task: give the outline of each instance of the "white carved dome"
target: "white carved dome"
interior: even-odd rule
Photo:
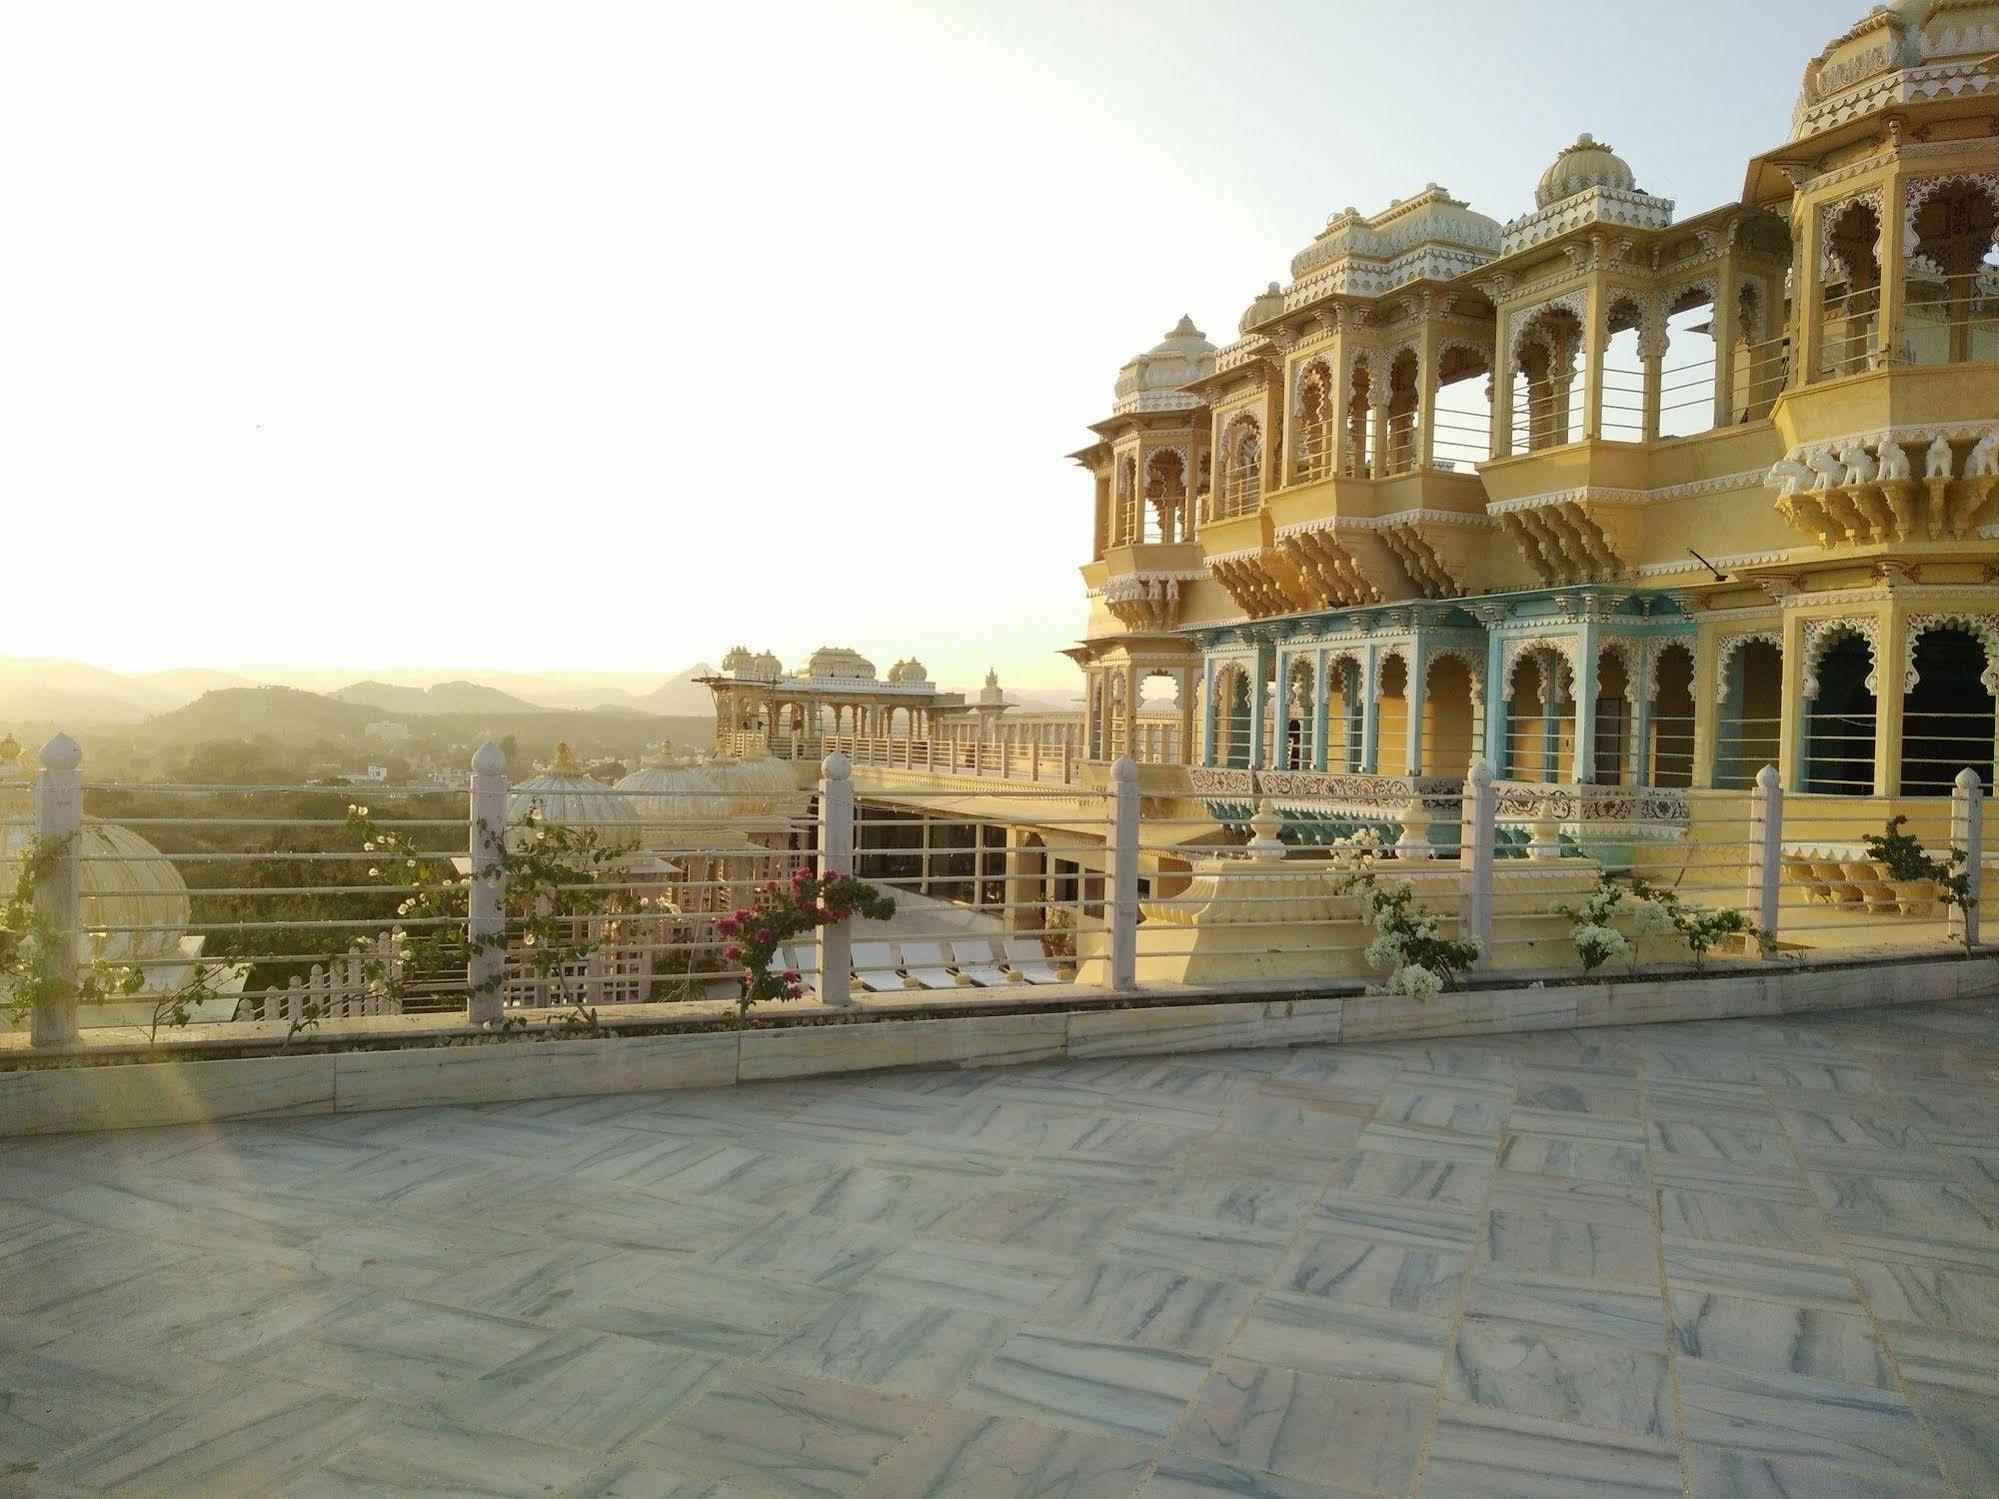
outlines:
[[[1894,103],[1881,90],[1852,92],[1892,72],[1977,60],[1999,51],[1999,0],[1897,0],[1894,4],[1877,5],[1830,42],[1807,64],[1794,120],[1795,134],[1802,136]]]
[[[1273,281],[1246,309],[1239,322],[1239,331],[1246,334],[1250,328],[1282,313],[1284,309],[1284,295],[1279,283]]]
[[[890,669],[887,679],[891,684],[925,684],[929,680],[926,667],[917,659],[913,657],[906,660],[899,660]]]
[[[876,681],[877,677],[874,664],[850,648],[821,647],[813,652],[797,675],[810,678],[852,681]]]
[[[651,825],[667,826],[717,821],[727,816],[730,801],[719,793],[725,789],[722,769],[704,767],[656,765],[634,771],[618,781],[616,790],[626,793],[638,816]]]
[[[794,809],[803,810],[804,796],[791,765],[773,756],[757,760],[712,765],[705,771],[728,795],[721,802],[729,812],[749,816],[780,814]]]
[[[104,942],[101,954],[112,962],[184,956],[183,936],[191,911],[187,886],[173,863],[146,839],[123,826],[86,819],[79,840],[81,895],[78,960],[86,960],[100,951],[89,933],[111,927],[153,927],[165,930],[112,932]],[[34,838],[33,820],[23,813],[11,813],[0,821],[0,881],[10,890],[19,876],[19,861]]]
[[[639,813],[634,801],[588,776],[565,742],[557,745],[554,760],[547,771],[514,784],[510,789],[507,817],[509,825],[526,821],[538,807],[542,821],[584,828],[597,828],[604,843],[616,844],[632,842],[638,832]]]
[[[1185,314],[1157,345],[1133,358],[1121,369],[1114,391],[1121,404],[1148,396],[1167,396],[1178,392],[1182,386],[1212,374],[1216,349]]]
[[[1536,190],[1537,207],[1544,208],[1593,188],[1603,188],[1627,192],[1637,191],[1635,176],[1628,164],[1607,146],[1597,141],[1588,133],[1582,133],[1573,146],[1566,147],[1542,176]]]

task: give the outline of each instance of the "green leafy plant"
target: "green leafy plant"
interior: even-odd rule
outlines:
[[[36,890],[53,875],[75,838],[74,834],[63,840],[31,837],[21,854],[14,884],[0,907],[0,1007],[15,1024],[62,999],[67,985],[65,951],[75,940],[44,913],[36,902]],[[79,1006],[131,998],[143,991],[144,975],[139,966],[111,961],[106,955],[108,933],[91,934],[88,952],[75,962],[74,991]],[[173,1022],[173,995],[166,995],[164,1017],[171,1023],[185,1023],[186,1005],[181,1006],[181,1020]],[[156,1008],[154,1034],[163,1014]]]
[[[1637,898],[1662,908],[1667,914],[1673,928],[1692,953],[1697,971],[1703,967],[1707,954],[1724,940],[1739,936],[1754,941],[1765,954],[1774,950],[1774,938],[1742,912],[1731,908],[1708,908],[1682,900],[1669,888],[1653,885],[1634,875],[1629,881],[1630,892]]]
[[[1869,857],[1887,867],[1889,880],[1898,883],[1935,882],[1938,902],[1947,907],[1965,911],[1976,903],[1971,893],[1971,874],[1964,851],[1953,847],[1943,859],[1930,854],[1920,840],[1905,830],[1909,819],[1903,814],[1889,818],[1881,834],[1864,835],[1863,845]]]
[[[1426,998],[1457,987],[1460,974],[1480,958],[1483,948],[1477,939],[1453,940],[1440,935],[1440,918],[1417,903],[1412,884],[1384,882],[1375,869],[1381,848],[1379,834],[1365,828],[1339,845],[1339,859],[1351,871],[1338,881],[1337,889],[1357,897],[1364,917],[1377,933],[1364,954],[1371,966],[1389,971],[1388,979],[1374,992]]]
[[[1586,972],[1592,972],[1614,957],[1627,956],[1636,964],[1638,951],[1633,940],[1678,930],[1671,909],[1652,896],[1642,894],[1604,870],[1594,890],[1581,906],[1554,905],[1553,912],[1569,917],[1574,924],[1569,934]],[[1621,916],[1628,920],[1632,929],[1629,935],[1616,924]]]
[[[356,947],[368,953],[367,976],[401,999],[414,976],[463,976],[471,994],[495,994],[505,979],[503,966],[475,985],[469,979],[474,956],[509,949],[507,933],[473,935],[468,925],[469,889],[472,878],[503,879],[518,950],[540,984],[560,1003],[580,1003],[584,986],[573,979],[592,955],[618,938],[617,917],[675,912],[667,897],[641,897],[604,880],[639,844],[605,842],[596,830],[547,822],[536,802],[524,817],[498,833],[481,821],[479,842],[486,860],[469,877],[457,873],[450,854],[419,849],[403,831],[374,822],[367,806],[349,806],[347,824],[364,852],[379,856],[368,876],[405,891],[392,928],[393,964],[363,942]]]
[[[728,962],[745,967],[737,1013],[740,1021],[754,1003],[803,997],[802,976],[794,969],[771,971],[781,945],[820,926],[845,921],[856,915],[882,921],[895,914],[894,899],[851,875],[816,876],[801,868],[787,882],[769,881],[762,886],[754,905],[716,919],[716,933],[731,940],[723,955]]]

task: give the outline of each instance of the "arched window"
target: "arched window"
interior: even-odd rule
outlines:
[[[1659,396],[1661,437],[1690,436],[1711,430],[1715,425],[1717,361],[1714,327],[1715,310],[1712,292],[1705,285],[1681,290],[1668,302]]]
[[[1580,360],[1584,340],[1581,320],[1567,307],[1547,307],[1532,315],[1519,331],[1514,356],[1519,377],[1514,384],[1514,409],[1511,415],[1514,450],[1531,451],[1566,444],[1580,435],[1573,418],[1583,396],[1583,375]]]
[[[1947,795],[1961,769],[1972,768],[1985,788],[1991,787],[1994,764],[1995,701],[1991,685],[1995,678],[1985,641],[1959,623],[1924,626],[1912,642],[1911,662],[1917,679],[1905,698],[1901,790],[1908,795]]]
[[[1263,455],[1260,422],[1250,414],[1240,413],[1230,420],[1222,438],[1223,466],[1223,492],[1215,513],[1219,519],[1254,512],[1261,504]]]
[[[1877,705],[1873,682],[1875,667],[1870,641],[1847,629],[1825,643],[1810,671],[1818,689],[1807,701],[1805,720],[1805,790],[1816,793],[1865,796],[1873,790]]]
[[[1215,763],[1224,767],[1245,768],[1250,764],[1251,735],[1251,709],[1248,673],[1241,664],[1230,664],[1219,670],[1214,679],[1215,707]]]
[[[1650,717],[1650,783],[1656,787],[1683,788],[1691,786],[1694,755],[1695,704],[1692,697],[1695,665],[1692,650],[1684,641],[1672,641],[1659,646],[1652,670],[1656,689]]]
[[[1294,446],[1296,473],[1299,482],[1309,482],[1325,477],[1331,470],[1336,445],[1335,396],[1332,372],[1324,360],[1314,359],[1301,368],[1298,378],[1295,412],[1296,437]]]
[[[1464,775],[1476,754],[1474,667],[1460,655],[1433,654],[1427,668],[1422,731],[1422,773],[1430,775]]]
[[[1879,352],[1880,272],[1878,249],[1880,237],[1880,211],[1877,201],[1857,198],[1831,213],[1827,227],[1820,302],[1821,338],[1818,377],[1855,374],[1872,367]]]
[[[1450,342],[1440,352],[1431,449],[1433,466],[1446,470],[1467,470],[1491,457],[1491,358],[1487,352],[1466,343]]]
[[[1603,365],[1601,410],[1597,431],[1606,440],[1636,442],[1645,439],[1645,376],[1643,366],[1646,315],[1643,303],[1628,294],[1613,298],[1600,336]]]
[[[1412,471],[1420,460],[1420,445],[1418,429],[1420,361],[1414,349],[1401,349],[1389,360],[1388,443],[1387,474],[1398,474]]]
[[[1947,178],[1910,184],[1915,235],[1908,251],[1904,357],[1912,363],[1930,365],[1999,359],[1999,252],[1993,247],[1999,230],[1999,188],[1976,178]]]
[[[1365,476],[1371,473],[1373,460],[1370,403],[1374,379],[1374,355],[1356,356],[1351,368],[1350,385],[1345,416],[1347,431],[1344,472],[1349,476]]]
[[[1715,786],[1722,788],[1749,789],[1763,766],[1778,764],[1783,698],[1781,650],[1774,640],[1754,638],[1737,642],[1722,663],[1717,718]],[[1871,783],[1871,741],[1868,751]]]
[[[1593,782],[1599,785],[1628,785],[1633,783],[1631,699],[1635,692],[1627,659],[1616,649],[1599,651],[1597,687],[1594,717]]]
[[[1278,762],[1284,769],[1312,769],[1312,726],[1316,707],[1314,687],[1315,663],[1308,659],[1296,659],[1288,668],[1283,731],[1283,748]]]
[[[1562,781],[1565,762],[1573,744],[1573,686],[1566,660],[1557,652],[1547,648],[1525,652],[1517,659],[1509,679],[1511,694],[1507,706],[1505,757],[1507,778],[1532,782]]]
[[[1171,543],[1185,534],[1186,485],[1185,480],[1185,461],[1178,450],[1166,449],[1153,452],[1146,462],[1144,494],[1144,541]]]

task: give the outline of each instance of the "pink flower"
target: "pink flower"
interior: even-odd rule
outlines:
[[[785,970],[781,976],[783,980],[789,984],[795,985],[800,982],[801,976],[799,972],[795,970]]]
[[[779,884],[774,880],[766,882],[763,887],[764,893],[777,893],[779,889]]]
[[[795,999],[802,998],[804,991],[802,985],[794,983],[788,986],[786,993],[788,998]]]
[[[717,920],[715,924],[719,934],[726,936],[735,936],[740,929],[740,923],[732,917],[725,917]]]
[[[734,962],[740,961],[744,955],[744,951],[740,946],[732,945],[724,949],[724,956],[727,961]]]
[[[755,934],[754,940],[759,945],[766,946],[771,944],[774,940],[774,935],[771,929],[767,927],[760,927]]]

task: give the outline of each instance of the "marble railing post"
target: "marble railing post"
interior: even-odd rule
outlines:
[[[1763,953],[1774,957],[1780,916],[1779,898],[1782,867],[1782,832],[1784,795],[1775,766],[1766,765],[1758,772],[1751,802],[1749,825],[1752,862],[1748,894],[1749,907],[1757,923],[1769,937]]]
[[[855,826],[855,804],[850,762],[837,750],[824,758],[819,786],[819,878],[852,875]],[[816,950],[820,1001],[831,1006],[851,1003],[850,987],[852,972],[850,925],[845,922],[827,922],[817,927]]]
[[[79,842],[82,823],[82,750],[67,734],[57,733],[42,747],[33,798],[37,844],[51,859],[35,889],[36,909],[54,927],[58,942],[50,960],[56,990],[48,1003],[35,1007],[30,1016],[30,1042],[37,1047],[74,1044],[79,1038],[77,953],[80,926],[81,870]]]
[[[1493,936],[1494,868],[1496,849],[1496,798],[1493,767],[1482,757],[1474,761],[1467,775],[1462,800],[1460,866],[1460,939],[1478,941],[1482,949],[1474,967],[1490,967]]]
[[[1116,761],[1112,774],[1113,783],[1107,843],[1110,860],[1110,898],[1107,911],[1109,931],[1109,968],[1106,987],[1126,991],[1136,985],[1136,936],[1138,921],[1138,869],[1140,853],[1140,805],[1139,770],[1134,760],[1127,754]]]
[[[505,876],[501,860],[506,829],[508,793],[505,753],[489,739],[472,758],[469,797],[469,853],[472,873],[469,890],[468,929],[469,946],[467,1020],[473,1024],[494,1023],[502,1018],[503,996],[499,980],[504,970]]]
[[[1980,938],[1979,912],[1982,895],[1982,807],[1984,796],[1979,776],[1967,766],[1956,776],[1952,797],[1952,847],[1963,855],[1969,885],[1967,905],[1949,907],[1950,931],[1968,947],[1978,946]]]

